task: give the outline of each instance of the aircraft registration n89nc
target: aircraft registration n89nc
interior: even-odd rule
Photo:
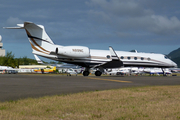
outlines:
[[[102,72],[104,72],[104,69],[109,68],[116,68],[129,66],[144,67],[153,67],[168,68],[177,67],[177,64],[172,61],[164,55],[162,54],[146,53],[130,52],[118,51],[114,51],[112,47],[109,47],[109,50],[99,50],[89,49],[88,47],[82,46],[67,46],[57,45],[53,43],[53,42],[47,34],[43,25],[37,25],[31,22],[24,22],[24,24],[17,24],[17,27],[5,27],[8,29],[25,29],[31,45],[33,54],[54,60],[77,65],[81,66],[86,68],[84,72],[83,73],[84,76],[88,76],[90,72],[89,71],[90,68],[97,68],[97,70],[95,73],[96,76],[101,76]]]

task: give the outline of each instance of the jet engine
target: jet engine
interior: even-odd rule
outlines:
[[[68,57],[78,58],[89,57],[90,55],[90,51],[88,47],[80,46],[65,46],[61,47],[56,47],[55,52],[57,55],[60,55]]]

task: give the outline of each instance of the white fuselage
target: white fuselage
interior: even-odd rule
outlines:
[[[124,52],[126,51],[116,51],[117,54],[119,58],[123,63],[124,68],[125,67],[128,66],[137,66],[142,67],[140,66],[147,67],[158,67],[169,68],[178,66],[175,63],[169,59],[164,55],[163,54],[147,53],[126,52]],[[85,58],[68,57],[59,55],[50,55],[39,53],[39,55],[37,51],[33,53],[50,59],[51,59],[68,63],[75,64],[85,67],[92,67],[95,65],[102,64],[104,63],[112,60],[111,58],[110,51],[106,50],[100,50],[90,49],[90,56]],[[110,66],[106,68],[111,68],[111,66]]]

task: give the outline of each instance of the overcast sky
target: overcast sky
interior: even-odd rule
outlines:
[[[29,0],[31,1],[23,0],[5,0],[0,2],[0,34],[3,39],[4,49],[10,52],[11,50],[16,57],[22,57],[26,56],[30,58],[33,58],[32,50],[24,30],[14,30],[4,29],[1,27],[14,26],[25,21],[30,21],[39,24],[44,25],[47,33],[54,42],[54,43],[62,45],[80,45],[89,47],[91,49],[102,49],[107,50],[110,45],[116,50],[125,51],[129,51],[133,49],[136,49],[141,52],[152,52],[166,54],[180,47],[180,0]]]

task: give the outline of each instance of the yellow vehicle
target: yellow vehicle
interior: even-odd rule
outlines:
[[[54,67],[52,68],[39,69],[35,69],[34,72],[39,73],[54,73],[52,72],[56,71],[56,67]]]

